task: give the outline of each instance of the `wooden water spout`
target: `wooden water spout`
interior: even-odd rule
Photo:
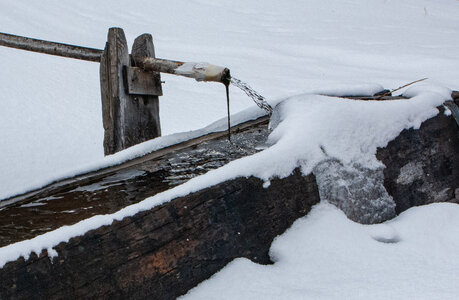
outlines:
[[[159,98],[162,94],[160,72],[193,78],[198,81],[219,82],[228,85],[231,77],[229,69],[206,63],[183,62],[156,58],[154,48],[152,36],[148,34],[143,34],[136,39],[130,55],[123,29],[119,28],[110,28],[106,45],[104,50],[85,47],[19,36],[0,32],[0,46],[94,62],[100,62],[100,78],[104,133],[104,154],[108,155],[161,135],[161,129],[159,115]]]

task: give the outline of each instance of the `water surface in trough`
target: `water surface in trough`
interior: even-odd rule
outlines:
[[[218,139],[207,141],[195,146],[171,152],[159,158],[141,163],[131,167],[109,174],[95,182],[81,185],[76,181],[74,185],[65,191],[60,190],[55,192],[48,193],[42,197],[36,197],[31,201],[13,206],[0,209],[0,247],[23,240],[31,238],[65,225],[70,225],[94,215],[112,213],[128,205],[132,204],[183,183],[194,177],[221,166],[231,161],[258,152],[257,147],[265,142],[268,134],[267,121],[239,132],[232,132],[231,143],[225,136]]]

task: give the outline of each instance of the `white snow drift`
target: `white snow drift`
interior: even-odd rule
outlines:
[[[457,284],[459,265],[459,206],[455,204],[432,204],[427,206],[412,208],[391,221],[376,225],[362,225],[351,221],[335,207],[325,202],[315,206],[307,216],[295,222],[289,230],[273,242],[270,253],[275,265],[262,266],[243,258],[236,259],[209,280],[202,283],[181,299],[232,299],[268,300],[273,299],[404,299],[457,299],[459,288]]]

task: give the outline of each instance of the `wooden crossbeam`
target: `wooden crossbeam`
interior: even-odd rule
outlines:
[[[100,62],[103,50],[67,44],[42,40],[3,33],[0,32],[0,46],[2,46],[24,50],[46,54],[94,62]]]

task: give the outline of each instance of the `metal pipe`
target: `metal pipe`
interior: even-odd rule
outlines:
[[[103,52],[103,50],[72,45],[35,39],[3,33],[0,32],[0,46],[4,46],[24,50],[41,53],[77,59],[88,61],[99,62]]]

